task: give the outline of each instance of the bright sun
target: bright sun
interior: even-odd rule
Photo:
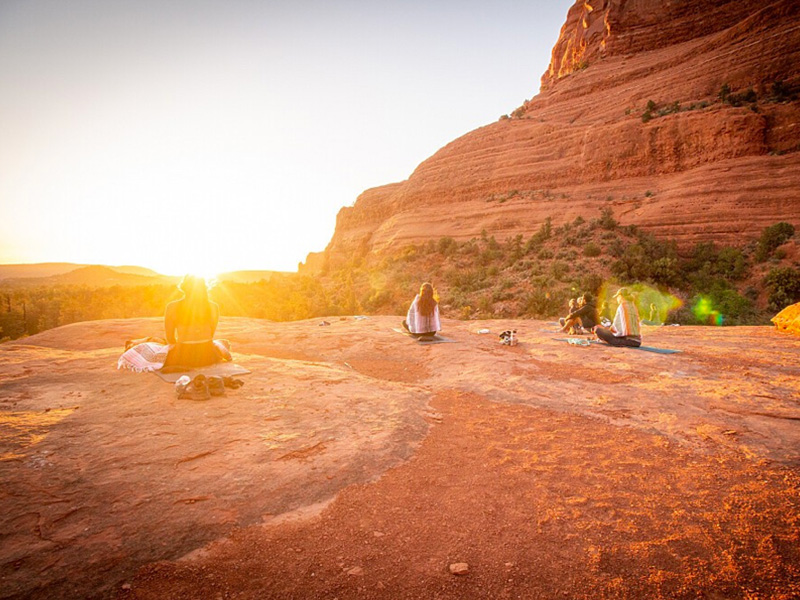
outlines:
[[[175,246],[175,250],[164,256],[154,256],[150,262],[143,256],[142,263],[165,275],[179,276],[190,274],[205,278],[207,282],[216,278],[218,274],[237,269],[225,261],[227,257],[221,256],[213,242],[209,242],[208,247],[198,245],[190,240],[181,240]]]

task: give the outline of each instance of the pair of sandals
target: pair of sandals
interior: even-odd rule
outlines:
[[[179,399],[200,400],[208,400],[212,396],[225,396],[225,387],[236,389],[243,385],[242,381],[233,377],[227,377],[213,376],[207,377],[203,374],[199,374],[192,379],[187,376],[183,376],[175,383],[175,388]]]

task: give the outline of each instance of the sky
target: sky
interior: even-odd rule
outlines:
[[[336,213],[366,189],[407,179],[417,166],[447,143],[512,111],[539,91],[539,81],[573,0],[397,0],[25,0],[0,0],[0,263],[66,262],[145,266],[166,274],[204,274],[243,269],[295,270],[308,253],[322,251],[334,233]]]

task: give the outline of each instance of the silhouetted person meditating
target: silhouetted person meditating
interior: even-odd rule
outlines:
[[[620,288],[614,296],[619,304],[612,324],[609,329],[598,325],[594,331],[599,339],[613,346],[624,346],[637,347],[641,346],[640,321],[638,311],[627,288]]]
[[[640,321],[643,324],[654,326],[659,326],[664,324],[659,315],[658,309],[654,303],[650,303],[650,314],[649,319]]]
[[[219,306],[209,300],[205,279],[186,274],[178,287],[184,294],[184,298],[169,303],[166,308],[165,319],[166,340],[171,346],[162,370],[166,372],[179,370],[183,368],[195,368],[210,365],[223,360],[221,353],[214,345],[213,340],[219,318]]]
[[[408,311],[406,319],[402,322],[403,326],[412,336],[420,338],[432,338],[441,328],[438,304],[432,284],[426,282],[422,284],[419,293],[413,301]]]

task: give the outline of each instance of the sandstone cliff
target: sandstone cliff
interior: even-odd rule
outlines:
[[[576,2],[569,12],[538,95],[513,112],[512,116],[464,135],[425,160],[406,181],[368,190],[350,207],[341,209],[327,253],[338,255],[364,249],[379,251],[442,236],[463,240],[479,235],[483,228],[500,239],[520,233],[530,236],[548,216],[556,225],[579,216],[591,217],[607,206],[623,224],[636,224],[662,238],[674,239],[683,247],[705,239],[733,245],[755,238],[762,228],[782,219],[800,226],[800,3],[790,0],[768,2],[711,0],[602,0]],[[319,256],[310,255],[308,266],[319,264]]]

